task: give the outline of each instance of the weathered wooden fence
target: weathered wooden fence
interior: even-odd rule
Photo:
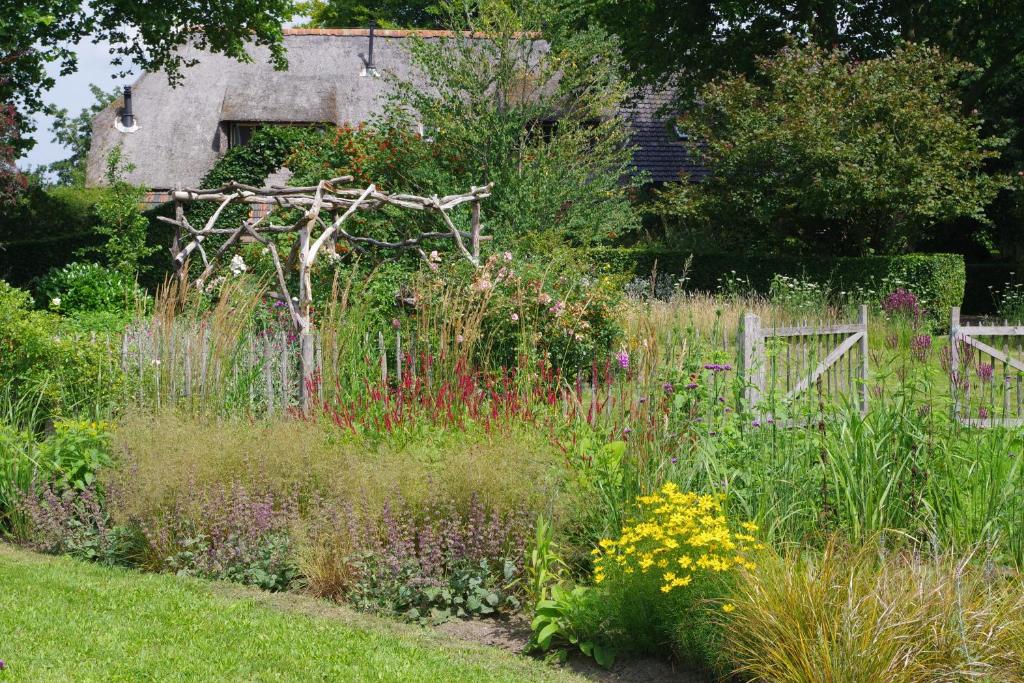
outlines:
[[[981,427],[1000,426],[1019,426],[1024,424],[1024,341],[1024,326],[1004,324],[1000,325],[961,325],[959,308],[953,308],[951,314],[950,337],[950,380],[954,417],[964,424]]]
[[[868,307],[861,305],[857,322],[849,324],[804,322],[793,326],[765,327],[757,314],[749,313],[743,317],[738,335],[746,407],[767,419],[773,419],[784,413],[797,425],[806,417],[843,402],[855,402],[862,413],[867,411],[868,397]]]

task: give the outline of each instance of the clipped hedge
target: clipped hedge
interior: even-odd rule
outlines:
[[[52,268],[60,267],[75,259],[79,250],[100,247],[105,239],[95,232],[96,218],[94,206],[106,190],[99,188],[83,188],[61,187],[46,189],[33,185],[16,204],[0,213],[0,277],[16,285],[26,285],[34,278],[42,275]]]
[[[963,256],[956,254],[918,254],[810,259],[794,257],[753,257],[730,254],[697,254],[690,260],[690,252],[659,248],[620,248],[602,247],[589,250],[591,257],[610,272],[630,273],[648,278],[655,269],[660,274],[679,275],[687,271],[687,289],[698,291],[713,291],[717,289],[723,276],[735,272],[735,276],[748,280],[755,291],[767,292],[774,274],[806,278],[829,285],[838,290],[870,287],[885,280],[899,279],[920,297],[927,301],[938,318],[945,319],[950,307],[963,305],[966,282],[966,270]],[[688,259],[690,263],[688,272],[686,266]]]

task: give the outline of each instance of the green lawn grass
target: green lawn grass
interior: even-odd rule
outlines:
[[[581,681],[578,677],[511,653],[453,641],[427,630],[372,618],[299,596],[276,596],[189,579],[107,568],[62,558],[43,557],[0,544],[0,658],[6,662],[0,681],[436,681]]]

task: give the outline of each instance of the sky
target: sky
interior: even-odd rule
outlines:
[[[115,79],[111,77],[122,68],[112,66],[108,43],[95,44],[86,41],[77,45],[78,69],[75,73],[62,77],[58,76],[59,64],[48,64],[48,72],[57,78],[55,87],[43,96],[46,102],[67,109],[73,116],[95,102],[88,85],[92,82],[107,91],[132,84],[138,76],[137,69],[132,75]],[[50,163],[66,158],[67,150],[52,142],[52,135],[49,130],[53,118],[37,113],[33,118],[38,128],[34,134],[36,145],[18,162],[21,168],[33,167]]]

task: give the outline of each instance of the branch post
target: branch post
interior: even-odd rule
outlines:
[[[356,249],[411,250],[423,256],[425,244],[450,240],[461,257],[480,269],[480,244],[491,237],[482,235],[481,201],[491,196],[493,184],[472,187],[465,193],[443,196],[422,196],[381,192],[374,183],[364,188],[343,187],[354,180],[350,175],[320,181],[315,186],[262,188],[231,182],[219,188],[175,190],[172,194],[175,218],[158,217],[174,229],[171,256],[176,275],[183,281],[188,277],[188,263],[192,253],[200,253],[204,268],[192,284],[201,290],[209,277],[222,267],[228,254],[247,237],[264,244],[273,260],[279,292],[274,296],[286,302],[293,330],[299,339],[301,364],[300,399],[303,412],[309,414],[318,382],[315,351],[312,270],[319,252],[333,249],[340,240]],[[345,224],[354,213],[373,211],[387,206],[438,214],[442,224],[439,230],[421,233],[390,241],[349,233]],[[292,225],[276,225],[269,221],[269,213],[256,220],[244,219],[238,227],[218,227],[217,223],[227,206],[242,205],[302,210],[300,217]],[[217,208],[201,228],[192,227],[185,213],[185,206],[197,202],[217,203]],[[272,235],[293,233],[297,238],[288,257],[283,263]],[[464,204],[471,204],[470,231],[464,231],[453,222],[450,212]],[[210,259],[203,247],[203,241],[214,235],[228,237]],[[288,272],[297,272],[298,292],[294,298],[288,287]],[[329,217],[329,224],[321,217],[325,212]]]

